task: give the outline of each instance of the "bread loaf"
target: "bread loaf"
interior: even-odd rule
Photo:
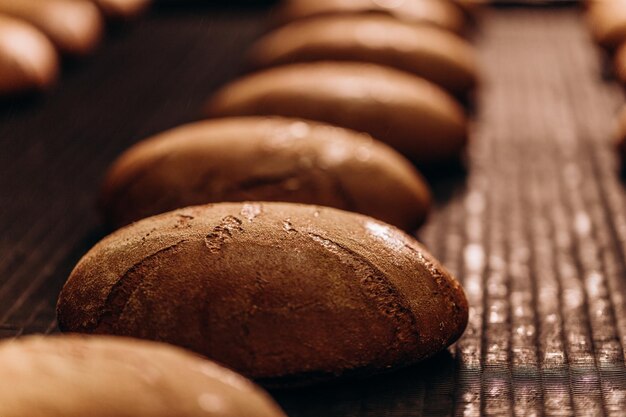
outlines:
[[[459,33],[463,32],[466,23],[462,12],[448,0],[406,0],[392,1],[370,0],[283,0],[282,4],[275,13],[275,19],[278,26],[298,19],[341,14],[380,14],[389,15],[397,19],[415,24],[425,24],[434,25],[453,32]]]
[[[611,0],[609,1],[599,1],[589,4],[587,15],[589,25],[593,39],[601,46],[609,51],[613,51],[620,45],[626,41],[626,1],[620,0]]]
[[[132,147],[115,162],[106,177],[101,195],[102,207],[109,224],[119,226],[156,214],[192,205],[215,202],[256,200],[297,202],[329,206],[363,213],[393,224],[406,230],[414,230],[425,220],[431,201],[428,187],[417,171],[399,154],[368,136],[333,126],[293,119],[250,117],[221,119],[194,123],[165,132]]]
[[[123,338],[70,336],[30,336],[14,341],[0,343],[0,387],[0,416],[5,417],[208,417],[286,417],[266,394],[242,377],[222,367],[180,349],[162,344]]]
[[[102,18],[99,10],[92,2],[72,0],[0,0],[0,14],[6,14],[27,21],[43,32],[60,51],[67,53],[81,55],[92,51],[98,43],[102,34],[103,28]]]
[[[128,19],[136,17],[146,10],[152,1],[150,0],[85,0],[88,1],[95,1],[107,17],[121,19]]]
[[[194,350],[268,386],[304,384],[344,375],[362,375],[411,364],[430,356],[454,342],[464,330],[468,316],[468,305],[460,284],[416,241],[393,227],[365,216],[330,208],[282,203],[224,203],[188,208],[145,219],[119,230],[99,243],[78,263],[61,292],[57,308],[59,328],[63,331],[125,335],[168,342]]]
[[[44,35],[32,26],[20,20],[6,16],[0,15],[0,95],[12,94],[20,92],[40,90],[49,87],[56,79],[59,69],[59,61],[54,47]]]
[[[329,60],[369,62],[389,66],[412,73],[431,81],[457,96],[464,96],[476,86],[478,73],[474,50],[469,43],[451,32],[432,26],[414,25],[383,15],[338,15],[340,16],[298,20],[267,35],[254,45],[250,54],[250,60],[253,66],[258,68],[302,62]]]
[[[388,144],[418,164],[431,165],[457,158],[465,146],[467,135],[467,121],[462,107],[450,96],[437,86],[423,79],[401,71],[373,64],[338,62],[314,62],[278,67],[244,77],[224,87],[213,96],[207,104],[205,112],[210,117],[258,115],[279,115],[320,121],[366,133]]]
[[[461,8],[466,15],[472,17],[476,15],[481,9],[489,4],[491,0],[452,0],[454,4]]]

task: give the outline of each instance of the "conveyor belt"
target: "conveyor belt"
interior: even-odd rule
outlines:
[[[420,236],[432,250],[463,282],[472,305],[469,329],[455,348],[421,365],[361,382],[352,381],[307,390],[275,393],[290,416],[339,417],[525,415],[626,415],[626,192],[618,176],[610,142],[616,111],[624,100],[619,87],[602,79],[601,57],[592,46],[576,8],[528,9],[509,8],[486,12],[476,42],[484,69],[484,83],[479,96],[471,147],[469,174],[435,179],[440,204]],[[156,12],[130,30],[118,33],[93,57],[72,67],[57,90],[42,99],[0,105],[0,337],[55,331],[54,308],[57,293],[75,262],[104,233],[93,208],[98,184],[107,164],[129,144],[160,130],[194,119],[205,96],[242,69],[240,51],[262,32],[264,11],[246,12],[180,9]]]

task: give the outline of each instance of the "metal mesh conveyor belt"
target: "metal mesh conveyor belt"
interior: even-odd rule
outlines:
[[[436,212],[419,235],[433,251],[463,282],[472,306],[469,328],[455,348],[421,365],[360,382],[348,382],[302,391],[274,393],[290,416],[339,417],[525,415],[626,415],[626,190],[618,178],[610,141],[617,111],[624,99],[618,87],[602,79],[602,60],[588,38],[577,8],[537,9],[506,9],[487,11],[476,39],[484,71],[484,83],[479,95],[471,146],[469,174],[435,180],[440,200]],[[98,54],[69,72],[59,89],[35,103],[0,104],[0,337],[54,331],[55,296],[75,262],[103,234],[93,207],[98,182],[107,164],[123,149],[140,138],[194,118],[204,98],[218,85],[235,76],[241,60],[239,52],[263,31],[262,12],[209,11],[201,13],[176,10],[172,13],[154,13],[127,33],[116,34]]]

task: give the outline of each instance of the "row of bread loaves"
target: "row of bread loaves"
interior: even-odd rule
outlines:
[[[148,6],[150,0],[0,0],[0,95],[10,95],[47,89],[54,83],[60,70],[60,54],[79,56],[85,55],[93,51],[101,39],[103,31],[103,16],[115,19],[126,19],[136,16]]]
[[[430,206],[430,193],[424,180],[410,162],[431,169],[460,158],[467,143],[468,121],[464,109],[454,97],[467,97],[478,83],[478,73],[474,49],[458,35],[429,24],[407,23],[386,15],[338,13],[334,15],[296,20],[269,33],[253,45],[248,55],[252,67],[262,69],[222,87],[208,100],[203,113],[212,120],[182,126],[144,141],[131,148],[114,163],[105,180],[100,203],[109,225],[120,226],[141,218],[188,205],[226,201],[266,200],[318,204],[367,214],[409,231],[416,229],[425,219]]]
[[[366,0],[292,0],[280,10],[283,25],[257,42],[249,55],[254,68],[262,70],[228,84],[210,98],[203,112],[211,119],[182,126],[135,144],[114,163],[105,179],[99,201],[108,224],[121,227],[92,248],[74,268],[58,299],[58,325],[63,332],[124,336],[167,343],[186,348],[270,387],[297,386],[344,377],[359,377],[410,365],[433,355],[457,341],[468,323],[468,303],[460,283],[410,235],[424,220],[431,204],[428,186],[415,167],[437,166],[461,155],[468,136],[467,116],[458,99],[468,97],[479,81],[472,49],[459,35],[465,14],[450,0],[423,1],[423,7],[392,13],[359,13],[354,6]],[[0,390],[0,414],[9,416],[187,416],[206,415],[278,417],[284,415],[265,394],[241,377],[179,349],[165,345],[106,336],[58,336],[45,339],[32,338],[0,346],[0,365],[9,370],[11,385]],[[42,374],[41,384],[20,384],[32,371]],[[351,10],[332,13],[345,5]]]
[[[474,89],[478,78],[472,48],[454,32],[421,22],[406,23],[392,16],[351,13],[326,14],[293,20],[257,41],[249,55],[255,68],[265,68],[221,88],[208,102],[204,110],[209,119],[179,127],[137,143],[115,162],[105,178],[99,202],[108,223],[115,227],[127,225],[100,242],[75,267],[58,300],[58,324],[63,331],[131,336],[167,342],[194,350],[268,386],[302,385],[338,377],[365,375],[404,366],[430,356],[457,340],[467,325],[468,305],[459,283],[410,235],[425,219],[431,203],[429,188],[411,161],[421,166],[437,165],[460,156],[467,139],[467,116],[456,98]]]

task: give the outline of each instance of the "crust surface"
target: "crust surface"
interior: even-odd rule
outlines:
[[[324,61],[320,62],[295,64],[265,70],[237,80],[219,90],[209,101],[206,107],[206,114],[210,117],[265,115],[274,115],[315,120],[366,133],[386,143],[420,165],[434,165],[439,162],[457,158],[466,144],[468,128],[463,108],[446,92],[429,81],[405,72],[373,64]]]
[[[460,337],[467,323],[468,308],[466,298],[458,282],[414,240],[397,229],[368,217],[329,208],[281,203],[224,203],[183,209],[146,219],[118,231],[101,241],[79,262],[62,291],[58,305],[58,324],[63,331],[117,334],[164,341],[192,349],[255,379],[277,381],[306,379],[313,375],[322,379],[356,372],[367,373],[410,364],[440,351]]]
[[[105,180],[101,195],[101,205],[109,223],[118,227],[142,218],[190,205],[228,201],[280,201],[323,205],[363,213],[410,231],[422,224],[429,210],[431,199],[429,189],[422,177],[408,161],[387,146],[366,135],[322,124],[294,119],[249,117],[210,120],[182,126],[141,142],[124,153],[112,166]]]

